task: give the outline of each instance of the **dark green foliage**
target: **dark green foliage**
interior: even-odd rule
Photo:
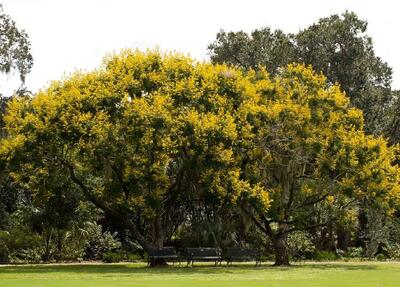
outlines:
[[[275,74],[281,66],[283,67],[292,62],[296,61],[295,51],[295,47],[292,35],[287,35],[279,30],[272,32],[270,28],[263,28],[259,30],[255,30],[249,35],[243,31],[235,32],[226,32],[222,30],[217,34],[217,38],[215,42],[209,45],[209,49],[213,63],[228,63],[248,69],[258,69],[260,64],[265,66],[270,73]]]
[[[9,263],[9,249],[6,243],[9,236],[9,233],[4,231],[0,231],[0,264],[4,264]]]
[[[107,253],[111,253],[120,248],[121,244],[117,239],[117,233],[103,232],[102,227],[103,226],[93,223],[88,224],[86,229],[87,233],[87,246],[85,251],[85,255],[86,259],[95,260],[99,260],[103,258],[104,261],[104,256]]]
[[[102,261],[106,263],[128,262],[138,262],[142,261],[142,259],[138,254],[134,254],[128,253],[121,251],[116,252],[114,251],[107,251],[102,254]]]
[[[301,260],[312,259],[314,255],[315,251],[315,247],[311,240],[312,236],[310,233],[306,232],[298,231],[299,232],[294,232],[289,235],[288,240],[288,244],[290,249],[290,253],[293,259],[297,260]]]
[[[319,261],[332,261],[338,259],[338,255],[333,252],[329,251],[316,251],[313,259]]]
[[[392,91],[392,96],[393,102],[390,108],[387,112],[386,119],[387,117],[387,124],[385,127],[385,134],[386,136],[389,140],[390,144],[396,144],[400,142],[400,90],[395,90],[397,91]]]
[[[120,253],[110,252],[106,252],[102,254],[102,258],[103,262],[108,263],[115,263],[123,261],[123,257]]]

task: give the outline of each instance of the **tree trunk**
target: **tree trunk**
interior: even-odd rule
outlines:
[[[42,257],[42,258],[44,262],[48,262],[50,258],[51,254],[50,245],[52,239],[51,238],[51,232],[48,233],[46,230],[45,235],[45,251]]]
[[[59,228],[57,231],[57,237],[56,246],[57,250],[56,261],[59,262],[62,260],[63,241],[63,233]]]
[[[157,247],[157,248],[161,248],[163,247],[164,239],[164,233],[162,219],[161,213],[162,215],[162,210],[161,208],[157,208],[156,212],[155,223],[155,236],[153,237],[154,243]]]
[[[165,260],[161,258],[156,258],[158,259],[152,259],[150,262],[149,266],[152,267],[163,267],[168,266],[167,262]]]
[[[288,235],[286,232],[287,230],[287,225],[285,224],[279,224],[279,227],[278,232],[274,237],[275,262],[274,266],[288,266],[290,265],[289,260],[289,250],[287,241]]]
[[[155,249],[163,248],[164,242],[164,233],[161,213],[162,215],[162,209],[157,207],[156,214],[153,224],[153,241],[152,248],[157,248]],[[150,267],[157,267],[168,266],[167,262],[163,259],[159,258],[155,259],[150,260]]]
[[[350,231],[349,231],[344,227],[340,225],[339,224],[337,231],[337,248],[344,251],[347,251],[350,244],[350,240],[351,236]]]
[[[359,209],[358,215],[359,227],[357,236],[356,241],[356,245],[361,247],[366,248],[366,238],[368,226],[368,219],[367,214],[365,208],[365,206],[361,205]]]

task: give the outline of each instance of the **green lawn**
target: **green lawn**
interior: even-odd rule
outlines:
[[[196,267],[182,267],[147,268],[142,264],[114,264],[50,265],[15,266],[0,266],[0,287],[77,287],[144,286],[161,286],[166,287],[170,286],[179,287],[213,286],[224,287],[247,286],[312,287],[334,286],[338,287],[353,286],[366,287],[370,286],[379,287],[400,286],[400,263],[356,262],[348,263],[337,262],[333,263],[306,263],[287,268],[281,268],[271,267],[266,264],[260,267],[244,264],[227,268],[201,265]]]

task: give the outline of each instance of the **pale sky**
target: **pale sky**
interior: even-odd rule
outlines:
[[[221,29],[228,31],[243,30],[247,32],[265,26],[293,33],[315,22],[320,18],[348,10],[356,12],[359,17],[369,22],[368,33],[373,39],[376,53],[394,69],[393,87],[400,89],[400,40],[398,33],[400,26],[400,1],[377,0],[336,0],[332,1],[316,0],[248,0],[244,1],[228,0],[204,0],[200,1],[180,0],[148,0],[144,1],[112,0],[0,0],[4,7],[4,12],[10,15],[16,22],[18,27],[24,29],[30,37],[34,62],[33,70],[27,77],[26,86],[33,91],[46,87],[51,80],[56,80],[76,70],[90,70],[99,66],[103,57],[108,53],[127,48],[137,48],[142,49],[158,47],[162,50],[168,51],[172,50],[189,54],[196,59],[208,60],[207,47],[215,38],[217,32]],[[15,76],[0,77],[0,93],[7,95],[19,86]]]

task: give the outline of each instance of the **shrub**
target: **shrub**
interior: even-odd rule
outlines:
[[[380,261],[383,261],[387,259],[387,258],[384,254],[380,253],[376,255],[376,259]]]
[[[337,259],[339,257],[334,252],[328,251],[316,251],[314,254],[314,259],[318,261],[332,261]]]
[[[43,262],[43,254],[44,252],[42,248],[26,248],[18,250],[15,251],[10,254],[10,261],[13,263],[39,263]]]
[[[124,261],[131,262],[138,262],[143,260],[139,254],[127,253],[122,251],[118,252],[114,252],[110,251],[102,254],[102,261],[106,263],[115,263]]]
[[[121,247],[121,244],[116,237],[118,233],[110,233],[109,231],[103,232],[102,230],[102,226],[98,224],[94,223],[89,223],[86,229],[88,234],[87,236],[88,246],[86,249],[86,255],[87,259],[93,259],[97,260],[100,259],[104,260],[104,253],[111,253]]]
[[[400,244],[398,243],[389,242],[386,244],[386,248],[385,248],[388,255],[391,259],[398,260],[400,259]]]
[[[102,254],[102,261],[106,263],[115,263],[119,262],[124,261],[125,257],[123,254],[114,252],[106,252]]]
[[[6,240],[8,237],[9,236],[7,232],[1,232],[0,230],[0,264],[4,264],[9,263],[9,250],[6,243]]]
[[[127,261],[132,262],[137,262],[142,261],[142,259],[140,255],[138,254],[127,254],[126,259]]]
[[[306,232],[298,231],[299,232],[294,232],[289,235],[288,242],[290,250],[290,253],[293,258],[294,259],[301,260],[308,259],[312,259],[315,252],[315,248],[314,244],[310,241],[311,236],[310,234]]]
[[[361,247],[350,247],[346,253],[345,252],[344,257],[349,258],[360,258],[364,257],[364,249]]]

